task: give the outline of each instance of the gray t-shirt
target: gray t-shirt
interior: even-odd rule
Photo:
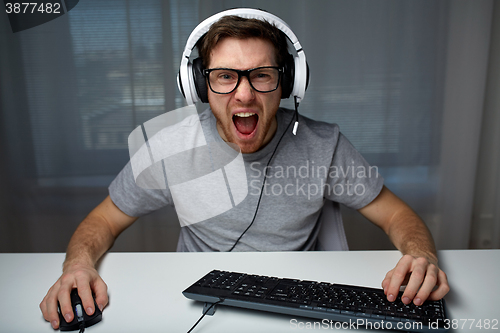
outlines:
[[[294,111],[280,108],[277,113],[278,126],[275,136],[265,147],[255,153],[243,155],[248,184],[248,194],[244,200],[233,208],[221,214],[203,221],[181,227],[177,251],[228,251],[252,221],[260,198],[260,202],[254,222],[237,244],[233,251],[271,251],[310,250],[315,248],[319,227],[318,218],[326,200],[335,201],[357,210],[370,203],[380,192],[383,186],[383,179],[378,173],[376,167],[371,167],[360,154],[340,132],[337,125],[312,120],[299,115],[299,125],[296,137],[291,132],[293,124],[287,128],[294,116]],[[109,188],[110,197],[120,210],[130,216],[141,216],[168,205],[173,206],[173,200],[169,189],[158,190],[144,189],[136,185],[129,162],[112,183]],[[216,128],[216,120],[209,108],[200,114],[200,120],[207,142],[223,142]],[[268,177],[261,192],[266,168]],[[276,153],[268,167],[268,162],[276,148]]]

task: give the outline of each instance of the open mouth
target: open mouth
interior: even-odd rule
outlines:
[[[241,112],[233,115],[233,122],[238,132],[239,132],[244,135],[249,135],[253,133],[256,129],[257,128],[258,118],[259,118],[257,114],[249,112]]]

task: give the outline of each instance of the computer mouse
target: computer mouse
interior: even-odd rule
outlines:
[[[81,299],[76,288],[71,291],[70,296],[71,300],[72,308],[74,312],[74,319],[68,323],[63,317],[59,309],[60,324],[59,327],[60,331],[68,331],[81,330],[82,333],[81,327],[82,328],[91,326],[101,321],[102,317],[102,312],[98,307],[94,298],[95,312],[90,316],[84,311]],[[81,324],[83,321],[83,327]]]

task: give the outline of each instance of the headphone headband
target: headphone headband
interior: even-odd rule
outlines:
[[[192,64],[189,60],[191,54],[198,41],[210,28],[213,24],[223,17],[232,15],[250,19],[264,20],[274,25],[284,33],[290,41],[298,55],[294,59],[294,66],[293,89],[290,95],[296,96],[299,102],[304,97],[308,79],[308,72],[305,54],[296,36],[285,21],[274,15],[263,10],[248,8],[237,8],[224,11],[216,14],[202,21],[192,32],[189,37],[183,52],[179,74],[177,78],[179,89],[186,99],[189,106],[198,101],[198,95],[194,81]]]
[[[297,52],[302,49],[302,48],[296,36],[290,28],[287,23],[278,17],[270,13],[261,10],[249,8],[237,8],[224,11],[216,14],[204,20],[193,30],[188,39],[183,53],[183,57],[189,57],[197,42],[210,28],[212,24],[216,22],[221,18],[225,16],[237,16],[248,19],[252,19],[265,20],[270,23],[273,24],[285,34],[291,42]]]

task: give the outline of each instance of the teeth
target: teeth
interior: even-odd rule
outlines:
[[[245,112],[242,112],[234,114],[239,117],[249,117],[255,115],[255,113]]]

